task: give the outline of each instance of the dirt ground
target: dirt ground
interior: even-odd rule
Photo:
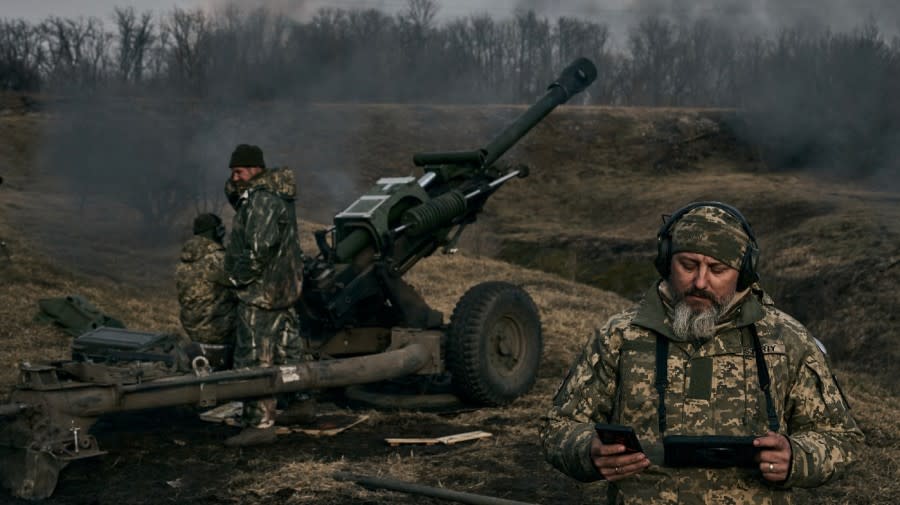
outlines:
[[[371,490],[332,478],[337,471],[383,477],[532,503],[599,503],[606,496],[603,483],[582,484],[565,477],[544,462],[536,430],[561,379],[593,327],[632,302],[635,290],[652,278],[653,239],[661,213],[693,199],[717,198],[734,203],[752,218],[764,252],[764,286],[829,345],[836,370],[868,442],[860,463],[842,479],[811,491],[797,490],[799,504],[892,504],[900,491],[900,439],[897,365],[898,304],[900,195],[890,188],[873,188],[801,174],[762,172],[752,151],[735,144],[719,125],[724,111],[560,109],[512,155],[545,170],[502,189],[461,243],[463,254],[427,258],[407,278],[445,318],[467,288],[483,280],[504,280],[524,286],[540,308],[546,348],[534,390],[506,408],[428,412],[381,410],[348,401],[336,391],[324,395],[322,410],[369,418],[337,436],[317,438],[299,433],[283,434],[273,446],[232,450],[221,445],[235,428],[201,421],[194,406],[106,416],[93,429],[106,456],[73,463],[63,471],[50,504],[305,504],[446,503],[396,492]],[[43,125],[54,118],[41,113],[0,116],[0,157],[7,167],[0,193],[0,237],[6,245],[0,253],[0,384],[6,389],[15,384],[17,363],[65,358],[71,338],[58,329],[32,321],[38,299],[78,292],[134,329],[179,331],[171,270],[179,243],[148,241],[125,222],[132,213],[118,202],[92,202],[76,214],[77,198],[34,170]],[[383,159],[377,166],[396,166],[429,140],[420,125],[432,122],[444,125],[430,134],[438,137],[452,130],[460,148],[469,147],[472,123],[487,131],[522,109],[409,108],[330,106],[314,112],[329,118],[322,127],[334,129],[363,114],[372,118],[340,143],[361,145],[359,160]],[[491,432],[491,438],[449,445],[391,447],[384,438],[442,436],[477,430]],[[364,182],[393,172],[363,164],[351,177]],[[327,215],[309,199],[301,203],[301,216]],[[0,503],[30,504],[0,490]],[[299,148],[283,140],[285,157]],[[311,237],[305,233],[305,250],[312,250]],[[325,142],[328,131],[309,142]],[[306,233],[317,226],[304,222]]]
[[[515,424],[531,424],[526,416],[512,416],[502,411],[472,413],[420,414],[383,413],[369,410],[355,411],[369,416],[368,421],[334,437],[318,438],[295,434],[280,436],[277,445],[240,450],[223,450],[221,441],[236,429],[198,421],[194,411],[170,409],[139,415],[121,415],[105,420],[98,430],[100,444],[111,449],[105,457],[67,468],[54,496],[44,502],[55,504],[114,503],[249,503],[253,504],[298,503],[334,504],[345,503],[446,503],[389,491],[369,491],[359,486],[334,480],[332,476],[337,472],[382,476],[444,488],[534,503],[590,502],[592,491],[576,489],[547,469],[544,477],[533,471],[544,466],[542,453],[533,433],[524,432]],[[385,436],[437,437],[482,429],[495,434],[491,439],[446,445],[391,447],[384,441]]]

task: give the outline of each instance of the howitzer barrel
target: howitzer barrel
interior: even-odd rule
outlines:
[[[484,148],[475,151],[416,153],[413,157],[414,164],[418,166],[426,166],[447,164],[452,165],[472,165],[482,167],[490,166],[557,106],[563,104],[576,94],[582,91],[596,79],[597,70],[593,62],[586,58],[578,58],[566,67],[555,81],[549,85],[546,94],[514,122],[508,126]]]
[[[587,58],[579,58],[571,63],[549,87],[545,95],[513,123],[506,128],[489,144],[484,149],[485,155],[482,166],[488,166],[492,164],[557,106],[563,104],[576,94],[583,90],[595,80],[597,75],[597,70],[594,64]]]

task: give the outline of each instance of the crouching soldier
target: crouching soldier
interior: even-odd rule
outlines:
[[[180,320],[185,332],[192,341],[207,344],[234,345],[234,323],[237,300],[233,290],[216,282],[223,276],[225,260],[225,248],[223,244],[225,229],[220,218],[216,214],[205,213],[196,217],[193,223],[193,237],[184,244],[175,274],[180,310]]]

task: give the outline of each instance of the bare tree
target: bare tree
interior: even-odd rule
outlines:
[[[607,47],[610,35],[608,25],[567,17],[559,17],[556,22],[555,33],[558,57],[556,64],[565,64],[578,57],[588,57],[594,60],[602,59],[609,51]]]
[[[470,53],[480,71],[485,86],[495,91],[502,79],[499,74],[502,70],[502,45],[499,39],[499,31],[497,25],[491,17],[485,14],[470,17],[469,22],[471,26],[470,39],[471,48]]]
[[[551,32],[549,22],[546,18],[538,18],[533,9],[516,14],[517,42],[518,49],[517,64],[518,100],[527,102],[540,92],[545,80],[552,74],[552,53]]]
[[[670,105],[720,105],[718,98],[721,89],[727,81],[726,72],[735,71],[729,64],[734,58],[733,41],[729,32],[717,29],[710,21],[701,19],[690,24],[678,26],[673,52],[677,55],[672,61],[671,100]]]
[[[437,2],[434,0],[407,0],[407,6],[401,16],[406,21],[415,29],[418,35],[422,35],[433,28],[434,19],[439,9]]]
[[[444,69],[432,67],[426,62],[442,49],[436,42],[436,30],[434,24],[434,19],[438,9],[435,0],[407,0],[407,8],[398,15],[398,37],[400,41],[400,56],[409,79],[399,81],[401,95],[416,99],[423,98],[426,94],[425,90],[431,88],[434,82],[443,80],[442,76]],[[435,72],[430,70],[439,70]]]
[[[19,91],[34,91],[38,89],[41,83],[40,67],[45,56],[44,51],[40,44],[39,32],[23,20],[10,20],[0,19],[0,89]]]
[[[169,62],[168,69],[170,76],[175,85],[187,91],[195,93],[201,90],[206,83],[207,69],[209,63],[210,35],[210,22],[207,16],[203,11],[198,9],[191,11],[175,7],[164,21],[161,29],[167,34],[170,44],[168,54]]]
[[[47,55],[43,71],[51,86],[64,87],[72,90],[81,88],[93,88],[100,84],[107,72],[108,60],[107,48],[112,35],[104,30],[102,21],[97,18],[80,18],[76,20],[50,17],[39,26],[43,44],[46,49]]]
[[[598,76],[598,81],[582,95],[581,99],[587,101],[610,103],[611,99],[612,82],[611,77],[611,57],[607,45],[610,37],[609,28],[603,24],[566,17],[559,17],[554,30],[557,57],[553,66],[558,68],[569,63],[577,57],[588,57],[603,69]]]
[[[356,94],[360,100],[399,100],[393,79],[402,72],[396,56],[402,48],[397,35],[397,28],[395,18],[375,9],[349,11],[347,17],[349,42],[352,59],[349,64],[353,66],[354,73],[368,77],[366,85],[358,88]]]
[[[141,83],[145,69],[145,59],[155,39],[154,28],[152,22],[152,14],[148,12],[143,13],[138,17],[133,7],[123,8],[115,7],[113,17],[118,33],[118,41],[116,57],[117,72],[120,80],[126,82]]]
[[[671,104],[673,100],[675,58],[678,57],[675,34],[675,28],[671,22],[659,17],[649,17],[640,22],[629,34],[628,43],[631,60],[631,80],[626,91],[628,102],[637,105],[663,106]]]

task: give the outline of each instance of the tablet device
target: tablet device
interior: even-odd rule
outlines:
[[[664,465],[672,467],[699,467],[710,468],[743,467],[754,468],[758,466],[755,457],[759,449],[753,446],[754,436],[694,436],[672,435],[664,437],[663,441],[664,449]]]

